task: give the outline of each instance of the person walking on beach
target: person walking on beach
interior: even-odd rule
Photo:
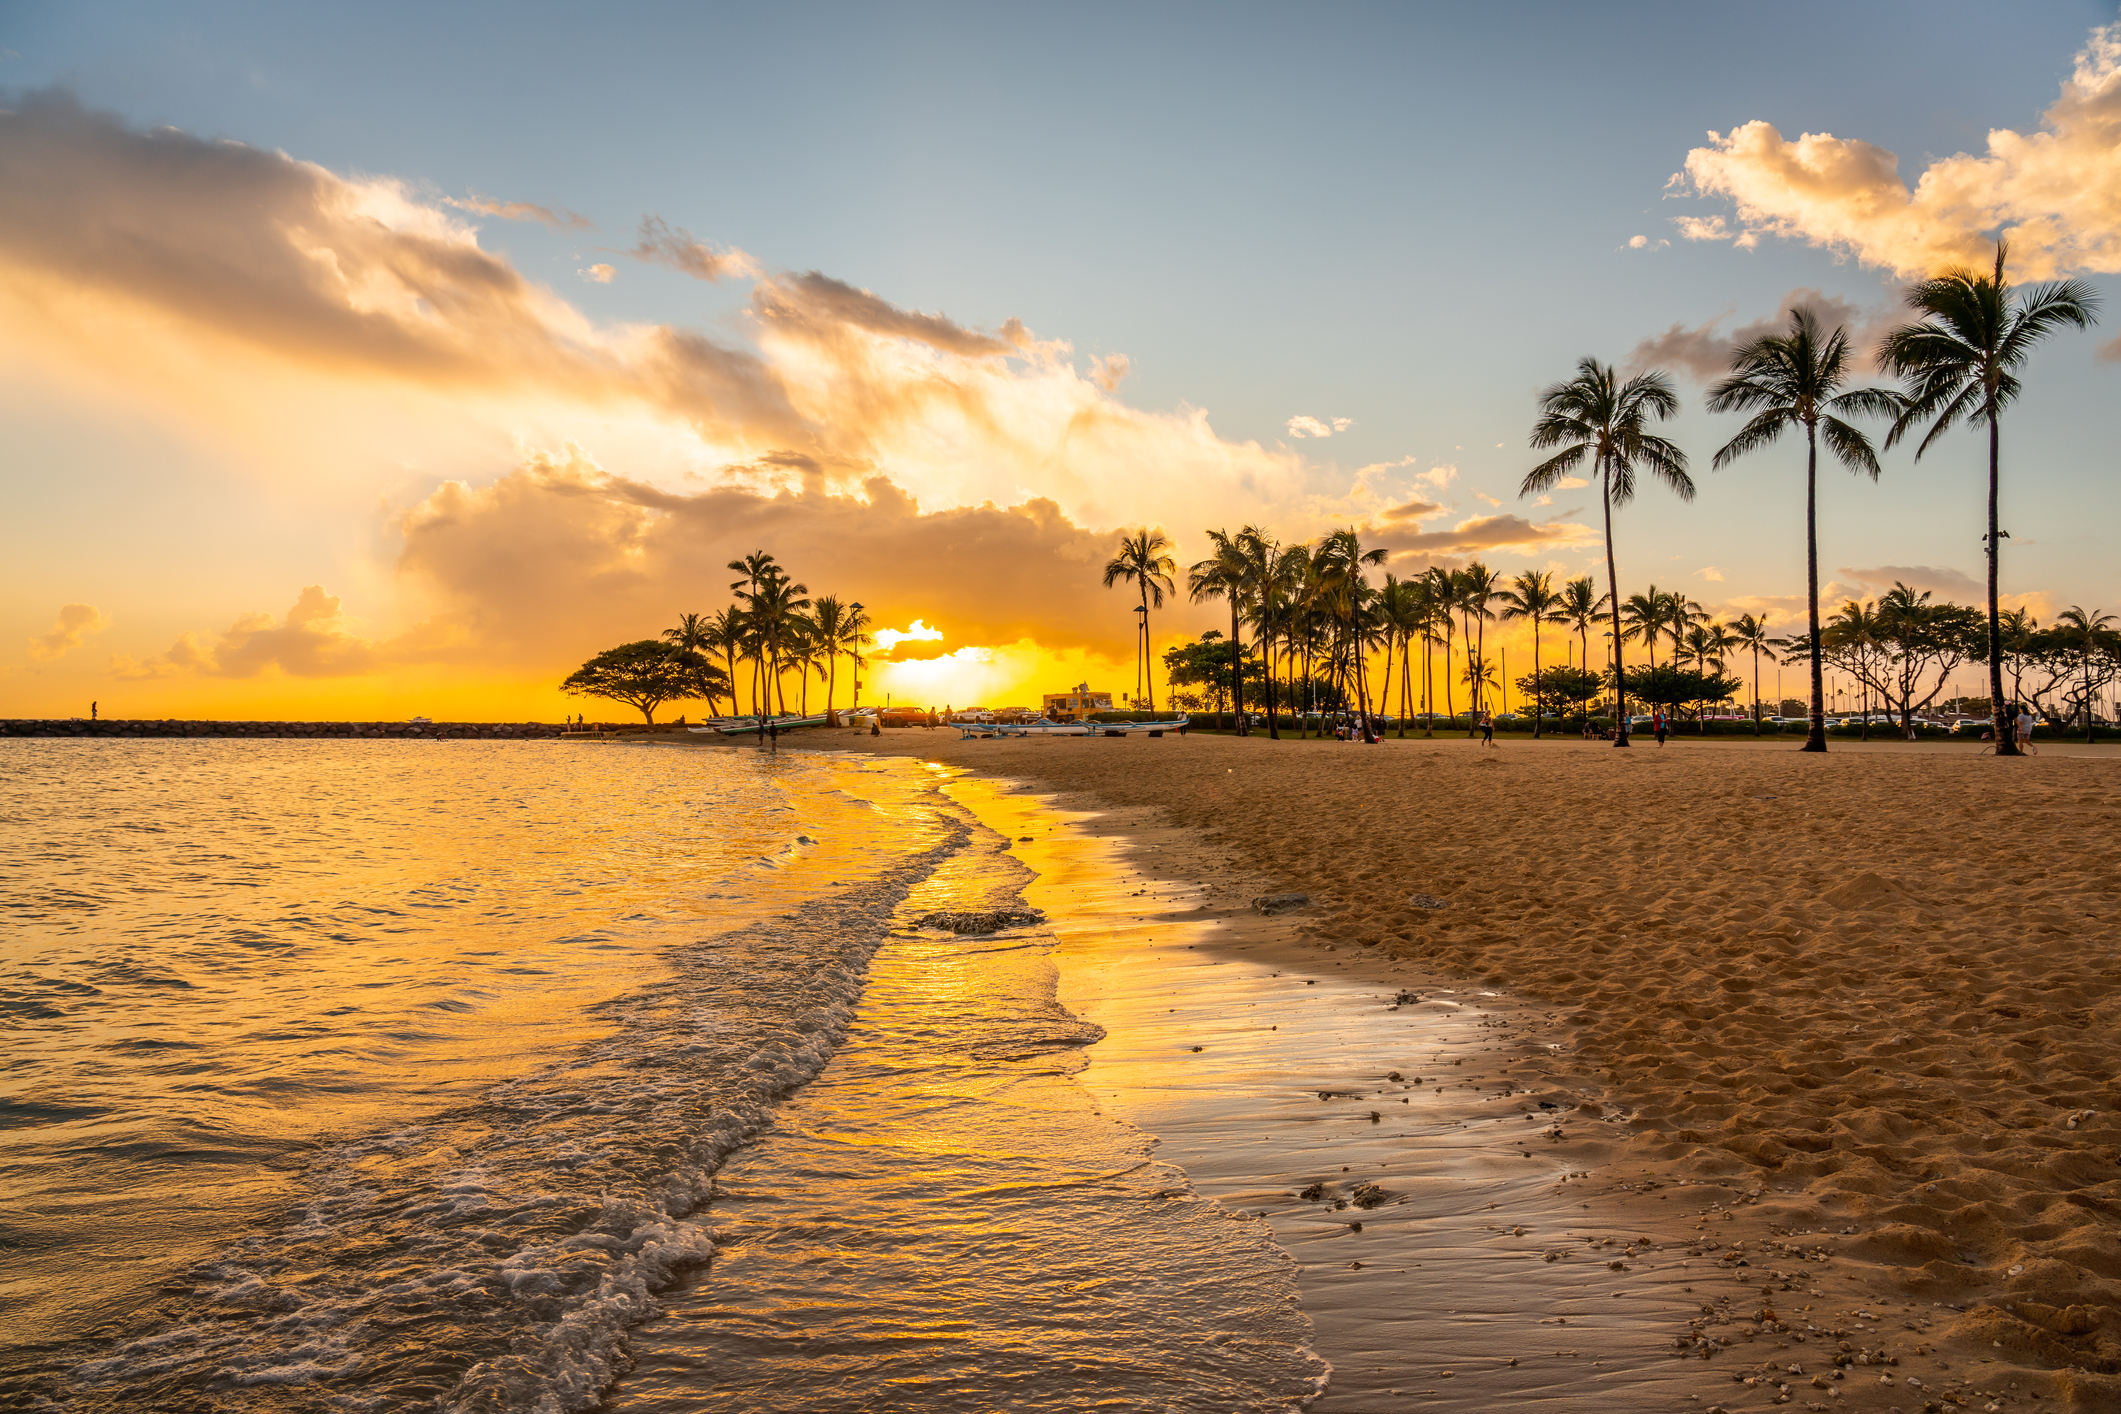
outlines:
[[[2037,755],[2037,749],[2031,744],[2035,720],[2028,708],[2020,704],[2015,720],[2015,733],[2017,746],[2022,753]]]
[[[1653,711],[1652,722],[1653,731],[1657,744],[1661,747],[1665,744],[1667,731],[1667,724],[1663,708],[1659,708]]]
[[[1494,719],[1491,711],[1484,711],[1479,719],[1483,734],[1482,747],[1494,749]]]

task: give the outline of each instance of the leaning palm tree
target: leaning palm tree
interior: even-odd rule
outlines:
[[[1148,613],[1151,606],[1162,609],[1166,592],[1177,592],[1172,576],[1177,566],[1169,552],[1173,545],[1162,531],[1145,527],[1133,534],[1123,536],[1118,551],[1104,568],[1103,585],[1108,588],[1123,580],[1137,585],[1140,595],[1142,620],[1141,637],[1137,647],[1139,668],[1137,684],[1148,683],[1144,700],[1147,710],[1153,713],[1153,665],[1149,653]]]
[[[1540,628],[1542,624],[1558,624],[1564,622],[1562,595],[1553,589],[1551,571],[1527,571],[1517,575],[1510,587],[1500,593],[1503,620],[1524,619],[1531,624],[1534,642],[1534,667],[1533,680],[1536,690],[1540,682]],[[1534,739],[1540,739],[1543,723],[1543,694],[1535,690]]]
[[[1466,618],[1470,653],[1484,660],[1484,624],[1497,616],[1490,605],[1502,595],[1501,583],[1495,572],[1476,559],[1454,576],[1458,591],[1460,613]],[[1483,708],[1484,702],[1477,697],[1470,705],[1476,716]]]
[[[1592,357],[1581,360],[1575,378],[1548,387],[1540,397],[1540,414],[1529,437],[1531,447],[1561,449],[1529,472],[1520,486],[1520,497],[1546,492],[1588,458],[1601,491],[1612,620],[1614,684],[1617,698],[1616,747],[1628,746],[1624,694],[1624,659],[1616,562],[1611,525],[1612,509],[1633,499],[1638,467],[1649,472],[1684,500],[1691,500],[1696,488],[1687,473],[1685,454],[1676,444],[1647,430],[1652,422],[1676,416],[1681,404],[1666,374],[1650,370],[1618,384],[1615,370]]]
[[[1758,337],[1733,353],[1730,375],[1710,389],[1707,405],[1712,412],[1752,412],[1752,419],[1714,456],[1712,467],[1720,470],[1745,454],[1776,442],[1785,430],[1801,427],[1807,444],[1806,538],[1811,699],[1809,729],[1803,751],[1818,752],[1827,750],[1819,603],[1816,469],[1820,441],[1849,470],[1877,478],[1881,468],[1867,435],[1843,419],[1842,414],[1893,415],[1899,410],[1899,396],[1883,389],[1846,389],[1851,361],[1846,328],[1837,327],[1827,335],[1809,309],[1792,310],[1788,332]]]
[[[1999,526],[2000,413],[2023,389],[2016,373],[2041,339],[2066,324],[2084,329],[2094,322],[2099,297],[2085,281],[2054,281],[2015,298],[2005,275],[2007,242],[1998,239],[1992,276],[1983,277],[1959,267],[1911,287],[1906,300],[1923,318],[1887,333],[1879,349],[1880,364],[1910,385],[1885,444],[1889,448],[1922,422],[1930,424],[1915,453],[1917,459],[1952,426],[1986,423],[1989,457],[1987,553],[1990,686],[1997,756],[2018,755],[2010,733],[2002,687],[2002,637],[1999,598]]]
[[[1730,646],[1751,652],[1754,663],[1753,686],[1753,719],[1756,737],[1761,736],[1761,720],[1759,696],[1759,661],[1761,652],[1773,652],[1774,642],[1765,623],[1756,616],[1749,613],[1742,616],[1728,627]]]
[[[1241,685],[1243,640],[1240,630],[1240,617],[1245,613],[1252,586],[1252,562],[1240,535],[1234,536],[1223,530],[1206,531],[1212,547],[1211,555],[1189,567],[1187,586],[1190,599],[1195,602],[1218,598],[1226,600],[1230,611],[1230,644],[1234,733],[1246,736]]]

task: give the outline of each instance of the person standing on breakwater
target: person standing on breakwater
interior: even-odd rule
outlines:
[[[91,721],[98,720],[99,703],[92,699],[91,708]]]

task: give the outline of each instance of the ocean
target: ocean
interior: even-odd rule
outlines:
[[[525,743],[28,740],[0,744],[8,790],[0,825],[0,1022],[8,1033],[0,1175],[0,1386],[10,1407],[79,1410],[1052,1410],[1094,1408],[1237,1411],[1303,1408],[1329,1376],[1299,1299],[1296,1263],[1263,1221],[1197,1194],[1147,1133],[1084,1086],[1085,1057],[1103,1033],[1062,1003],[1052,916],[990,933],[952,931],[935,914],[1023,908],[1032,873],[951,789],[951,773],[910,759]]]

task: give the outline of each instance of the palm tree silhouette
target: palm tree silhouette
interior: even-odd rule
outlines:
[[[1558,624],[1566,621],[1563,612],[1564,597],[1553,589],[1551,571],[1527,571],[1516,576],[1510,588],[1499,592],[1503,604],[1502,619],[1524,619],[1531,624],[1534,640],[1534,684],[1537,689],[1540,684],[1540,628],[1542,624]],[[1543,723],[1543,694],[1535,691],[1534,740],[1541,738]]]
[[[1490,606],[1502,593],[1497,574],[1476,559],[1455,575],[1460,612],[1467,620],[1468,652],[1484,661],[1484,623],[1497,617]],[[1476,719],[1484,706],[1484,696],[1476,685],[1476,697],[1470,705]]]
[[[1104,568],[1103,585],[1108,588],[1123,580],[1136,584],[1140,593],[1142,619],[1141,638],[1137,645],[1138,665],[1138,687],[1146,680],[1148,688],[1145,699],[1148,711],[1153,712],[1153,665],[1149,657],[1148,612],[1151,606],[1162,609],[1166,592],[1177,592],[1172,577],[1177,565],[1170,554],[1171,542],[1162,531],[1145,527],[1134,534],[1123,536],[1118,551]]]
[[[1624,605],[1620,616],[1625,622],[1624,637],[1630,639],[1638,638],[1644,639],[1653,671],[1656,665],[1656,646],[1658,637],[1666,628],[1671,596],[1658,591],[1653,583],[1647,592],[1630,596]]]
[[[1237,537],[1219,529],[1206,532],[1212,547],[1211,555],[1188,569],[1188,594],[1193,602],[1219,598],[1226,600],[1230,611],[1230,643],[1234,729],[1237,735],[1248,735],[1243,714],[1242,687],[1242,637],[1239,624],[1252,586],[1253,561],[1242,541],[1243,531]],[[1108,586],[1111,572],[1108,566]]]
[[[713,618],[695,613],[681,614],[677,627],[662,631],[661,637],[669,641],[681,651],[705,661],[708,652],[719,645],[715,635]],[[711,695],[708,699],[710,713],[717,698]]]
[[[1756,738],[1761,735],[1761,720],[1759,696],[1759,658],[1763,651],[1773,652],[1774,641],[1770,638],[1767,626],[1755,615],[1749,613],[1742,616],[1728,628],[1731,646],[1750,651],[1754,661],[1753,688],[1753,717]]]
[[[1585,671],[1589,671],[1589,657],[1588,636],[1590,626],[1606,609],[1608,602],[1605,596],[1598,594],[1592,577],[1582,576],[1569,582],[1562,591],[1561,620],[1576,629],[1580,637],[1583,653],[1583,664]]]
[[[1720,470],[1747,453],[1772,445],[1786,429],[1802,428],[1807,450],[1806,540],[1811,692],[1810,722],[1804,752],[1826,751],[1822,648],[1820,635],[1816,473],[1820,440],[1847,469],[1877,478],[1881,468],[1868,438],[1839,414],[1894,415],[1899,409],[1899,396],[1883,389],[1845,389],[1851,365],[1847,333],[1841,326],[1826,334],[1809,308],[1791,311],[1788,332],[1759,337],[1733,352],[1730,375],[1710,388],[1707,407],[1713,412],[1752,412],[1754,417],[1715,455],[1711,466]]]
[[[1540,395],[1540,413],[1528,440],[1535,449],[1561,448],[1554,456],[1529,471],[1520,487],[1520,497],[1546,492],[1589,457],[1600,488],[1603,508],[1609,594],[1612,602],[1613,670],[1616,698],[1616,747],[1627,747],[1622,630],[1611,520],[1614,505],[1624,505],[1634,497],[1638,464],[1684,500],[1691,500],[1696,490],[1686,470],[1686,454],[1674,443],[1647,430],[1651,422],[1675,416],[1681,404],[1666,374],[1650,370],[1618,384],[1615,369],[1589,357],[1580,360],[1575,378],[1551,386]]]
[[[2084,705],[2088,745],[2095,741],[2093,712],[2095,691],[2092,664],[2101,653],[2111,656],[2121,647],[2121,638],[2112,627],[2115,616],[2073,605],[2057,615],[2053,629],[2059,638],[2078,653],[2084,677]]]
[[[1887,333],[1878,351],[1881,365],[1911,385],[1884,445],[1889,449],[1921,422],[1930,424],[1915,453],[1917,461],[1944,432],[1961,423],[1986,422],[1989,446],[1988,528],[1986,537],[1991,698],[1997,756],[2019,755],[2010,733],[2002,687],[2002,636],[1999,598],[1999,521],[2000,413],[2023,389],[2016,373],[2041,339],[2066,324],[2084,329],[2094,322],[2099,298],[2087,283],[2077,280],[2054,281],[2015,298],[2005,276],[2007,242],[1998,239],[1992,275],[1984,277],[1959,267],[1913,286],[1906,303],[1925,317]]]

